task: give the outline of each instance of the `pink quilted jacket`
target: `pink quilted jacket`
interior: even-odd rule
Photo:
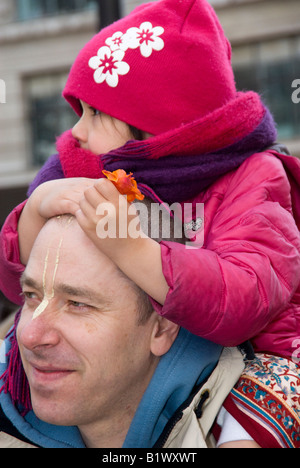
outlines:
[[[300,165],[297,159],[271,152],[253,154],[238,169],[223,176],[195,199],[194,203],[204,203],[205,223],[204,246],[200,249],[186,249],[183,245],[162,241],[161,248],[164,274],[169,286],[169,292],[164,306],[154,303],[156,311],[195,333],[225,346],[235,346],[250,338],[256,350],[287,356],[296,355],[300,336],[300,191]],[[0,288],[7,297],[17,304],[21,304],[19,278],[24,268],[20,263],[18,244],[17,225],[24,203],[11,212],[2,230],[0,241]]]

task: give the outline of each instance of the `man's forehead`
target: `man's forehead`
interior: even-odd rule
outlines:
[[[101,263],[101,256],[97,258],[94,251],[90,252],[87,248],[83,247],[80,243],[72,245],[69,243],[67,238],[60,239],[51,239],[51,243],[41,242],[35,244],[28,261],[28,265],[37,263],[44,264],[46,256],[47,258],[47,263],[50,265],[57,262],[58,259],[60,264],[63,264],[73,266],[81,264],[82,265],[88,264],[89,262],[98,264]],[[57,260],[58,252],[59,250],[59,257]],[[93,258],[96,262],[91,262]]]
[[[65,215],[61,218],[53,218],[48,221],[42,229],[35,242],[31,253],[29,261],[37,261],[42,262],[47,254],[49,264],[56,262],[57,252],[59,248],[59,252],[60,262],[71,265],[86,265],[89,261],[92,265],[97,261],[98,264],[105,260],[103,255],[95,246],[92,242],[85,234],[73,217],[68,217]],[[68,222],[69,218],[73,221]],[[106,264],[108,259],[106,258]]]
[[[67,283],[74,278],[84,278],[92,284],[103,284],[109,283],[110,279],[117,280],[119,275],[117,267],[106,257],[97,252],[91,251],[79,245],[75,249],[64,239],[61,244],[53,242],[50,246],[42,243],[33,250],[31,254],[25,270],[27,276],[41,281],[43,277],[48,280],[54,277],[59,281],[68,280]]]
[[[129,280],[109,258],[99,250],[86,235],[80,227],[76,220],[71,217],[72,222],[68,222],[68,217],[63,215],[62,219],[52,219],[48,221],[42,230],[35,243],[26,268],[27,275],[38,280],[38,274],[40,278],[44,271],[50,274],[57,267],[56,277],[61,281],[76,275],[89,277],[92,283],[102,284],[116,281]]]
[[[81,246],[86,249],[89,247],[92,247],[91,242],[81,229],[76,220],[71,217],[72,222],[67,222],[68,218],[64,216],[61,218],[59,217],[48,220],[41,230],[34,244],[34,248],[40,249],[45,247],[55,249],[63,240],[64,248],[68,247],[71,248],[76,245],[77,250]],[[61,220],[65,220],[64,222]]]

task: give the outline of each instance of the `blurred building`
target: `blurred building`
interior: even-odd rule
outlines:
[[[60,96],[70,67],[82,45],[94,34],[98,25],[98,16],[97,3],[91,0],[0,0],[0,77],[6,84],[5,104],[0,104],[0,226],[13,206],[25,198],[27,188],[38,169],[48,156],[54,152],[55,136],[72,125],[74,117]]]
[[[296,89],[292,87],[293,81],[300,78],[300,0],[239,0],[210,0],[216,10],[227,35],[231,42],[233,50],[233,64],[238,90],[251,89],[259,92],[270,108],[278,125],[278,139],[287,144],[291,153],[300,157],[300,103],[293,102],[292,96]]]
[[[99,11],[103,17],[112,6],[123,15],[129,13],[142,0],[0,0],[0,226],[11,209],[25,198],[28,185],[42,164],[55,151],[55,137],[74,124],[74,115],[60,96],[70,67],[80,49],[99,28]],[[292,102],[292,81],[300,78],[300,0],[210,0],[216,9],[222,24],[233,46],[233,62],[238,89],[254,89],[261,93],[274,114],[278,123],[279,139],[287,143],[292,153],[300,156],[300,105]]]

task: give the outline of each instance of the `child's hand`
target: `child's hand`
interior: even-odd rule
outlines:
[[[135,233],[139,234],[139,220],[138,215],[133,205],[127,202],[126,196],[121,194],[112,182],[106,179],[99,179],[90,187],[84,192],[84,196],[79,203],[80,208],[76,213],[76,217],[81,227],[99,249],[103,251],[106,255],[115,260],[132,242],[132,236],[129,230],[130,224],[134,219]]]
[[[67,179],[63,179],[50,181],[39,186],[33,193],[31,197],[33,206],[34,206],[39,216],[40,216],[46,220],[52,217],[64,214],[71,214],[75,215],[75,213],[79,208],[79,201],[83,198],[85,190],[90,187],[95,183],[96,179],[78,178],[71,178]]]
[[[70,178],[50,181],[40,185],[32,194],[29,198],[24,208],[19,221],[18,227],[20,256],[20,261],[26,266],[34,242],[38,234],[47,220],[52,217],[63,214],[74,214],[79,207],[79,202],[82,198],[85,190],[94,184],[95,180],[83,178]]]
[[[160,245],[152,239],[143,234],[140,227],[138,214],[133,204],[128,203],[125,196],[121,195],[112,182],[106,179],[100,179],[91,187],[84,192],[84,198],[79,202],[80,208],[76,213],[76,217],[80,226],[97,247],[117,265],[124,274],[160,304],[164,303],[168,290],[168,285],[164,277],[162,269]],[[105,237],[105,226],[108,231]]]

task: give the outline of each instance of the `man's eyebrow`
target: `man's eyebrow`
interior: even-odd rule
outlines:
[[[68,284],[63,283],[55,284],[54,289],[59,293],[74,297],[75,298],[85,298],[100,305],[104,306],[109,306],[112,302],[112,300],[102,294],[100,294],[89,288],[78,287],[72,286]],[[38,282],[34,279],[30,277],[24,272],[21,277],[20,283],[22,288],[26,286],[34,289],[39,291],[43,289],[42,284]]]
[[[22,288],[25,286],[27,286],[37,290],[43,289],[42,284],[37,282],[37,281],[27,275],[26,272],[24,272],[21,277],[20,282]]]
[[[109,298],[89,288],[79,287],[63,283],[58,283],[60,284],[55,285],[55,290],[63,294],[77,298],[85,298],[92,301],[102,305],[109,305],[113,302]]]

